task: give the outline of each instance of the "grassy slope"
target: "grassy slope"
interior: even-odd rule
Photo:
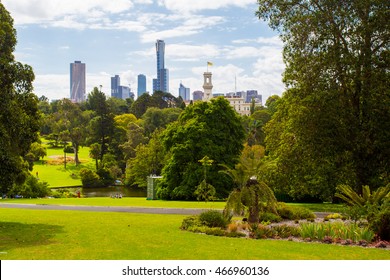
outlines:
[[[260,240],[225,238],[191,233],[178,229],[184,216],[176,215],[158,215],[115,213],[95,213],[72,211],[48,211],[34,210],[0,209],[1,213],[0,228],[0,259],[138,259],[206,259],[241,259],[245,260],[260,259],[364,259],[390,259],[390,251],[388,250],[320,244],[270,240]]]
[[[51,160],[57,156],[63,156],[63,148],[51,148],[47,147],[47,157],[44,158],[44,161],[34,162],[34,168],[31,174],[36,175],[37,171],[40,179],[41,180],[49,183],[49,187],[74,186],[81,186],[81,181],[78,175],[79,170],[84,167],[89,167],[94,168],[94,161],[89,158],[89,148],[87,147],[80,148],[79,157],[82,162],[78,167],[73,163],[68,163],[66,169],[64,168],[64,164],[55,165],[47,164],[47,160]],[[67,154],[67,156],[72,156],[73,158],[74,154]]]

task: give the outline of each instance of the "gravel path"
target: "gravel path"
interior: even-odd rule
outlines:
[[[26,204],[4,203],[0,203],[0,208],[12,208],[25,209],[48,210],[68,210],[79,211],[102,212],[113,212],[136,213],[159,214],[168,214],[191,215],[195,215],[211,209],[180,208],[165,208],[143,207],[117,206],[78,206],[58,205],[36,204]],[[329,213],[321,212],[314,212],[317,218],[321,218],[325,217]]]

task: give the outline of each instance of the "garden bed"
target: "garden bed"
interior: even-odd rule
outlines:
[[[330,218],[315,218],[295,220],[284,220],[272,223],[268,222],[264,222],[256,224],[249,224],[246,219],[233,221],[229,221],[220,214],[215,211],[208,211],[208,215],[203,213],[201,215],[184,218],[181,229],[196,233],[226,237],[232,237],[241,238],[285,240],[299,242],[312,242],[330,244],[335,244],[345,246],[355,246],[379,248],[390,250],[390,242],[379,240],[371,230],[366,226],[344,218],[328,219]]]

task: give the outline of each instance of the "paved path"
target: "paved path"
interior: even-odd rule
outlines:
[[[137,213],[160,214],[168,214],[191,215],[195,215],[211,209],[180,208],[163,208],[141,207],[119,206],[78,206],[58,205],[36,204],[27,204],[5,203],[0,203],[0,208],[14,208],[25,209],[48,210],[68,210],[79,211],[102,212],[114,212]],[[330,213],[320,212],[313,212],[319,218],[323,218]]]
[[[115,212],[138,213],[163,214],[174,214],[191,215],[198,214],[205,211],[210,210],[208,209],[182,208],[164,208],[140,207],[118,206],[78,206],[58,205],[36,204],[26,204],[4,203],[0,203],[0,208],[17,208],[26,209],[49,210],[72,210],[79,211],[102,212]]]

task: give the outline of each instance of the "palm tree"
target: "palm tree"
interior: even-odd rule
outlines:
[[[273,192],[264,181],[259,181],[258,178],[266,164],[263,159],[264,155],[264,147],[257,145],[253,146],[245,146],[239,162],[234,169],[224,165],[222,166],[226,169],[221,171],[231,177],[235,185],[235,187],[228,197],[227,203],[224,212],[227,214],[232,211],[239,215],[245,212],[248,214],[248,223],[258,223],[260,211],[268,211],[277,214],[276,207],[277,200],[276,199]]]

